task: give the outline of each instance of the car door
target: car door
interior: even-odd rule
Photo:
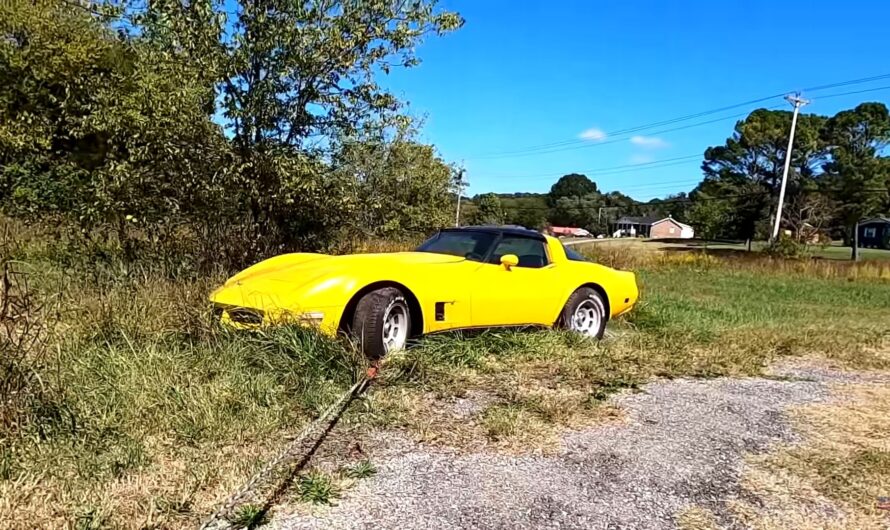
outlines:
[[[496,244],[486,262],[481,264],[473,277],[472,290],[470,294],[473,325],[478,327],[529,324],[551,325],[558,310],[552,286],[558,271],[548,254],[545,242],[536,238],[505,234]],[[502,255],[513,254],[519,258],[518,265],[507,268],[499,262]]]

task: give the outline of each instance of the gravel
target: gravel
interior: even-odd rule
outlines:
[[[298,508],[298,513],[277,516],[271,526],[284,530],[309,529],[483,529],[558,528],[562,529],[675,528],[675,516],[686,507],[697,505],[711,509],[726,526],[733,526],[724,504],[729,497],[741,494],[738,483],[744,453],[764,451],[773,444],[796,440],[783,412],[790,406],[823,401],[830,396],[826,382],[843,381],[846,376],[827,370],[806,372],[806,379],[732,379],[655,381],[643,387],[641,392],[614,396],[613,403],[626,411],[627,421],[564,434],[562,451],[555,455],[536,454],[512,456],[484,450],[468,454],[414,444],[396,433],[379,433],[370,456],[378,469],[377,476],[357,482],[333,507]]]

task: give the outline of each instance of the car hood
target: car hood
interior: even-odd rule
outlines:
[[[423,252],[400,252],[398,253],[358,254],[336,256],[302,253],[280,255],[256,264],[230,278],[225,284],[211,295],[211,299],[218,303],[229,305],[260,307],[272,305],[287,306],[284,299],[298,291],[304,291],[309,295],[311,290],[324,288],[326,282],[340,278],[357,275],[370,269],[386,271],[422,266],[439,266],[466,261],[463,257]],[[382,276],[374,280],[389,279]]]

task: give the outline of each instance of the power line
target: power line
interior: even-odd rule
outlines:
[[[890,73],[884,74],[869,77],[834,83],[805,88],[801,90],[809,92],[821,90],[829,88],[834,88],[870,82],[890,78]]]
[[[555,153],[602,146],[621,142],[625,142],[628,138],[617,138],[613,139],[594,143],[585,142],[586,145],[580,145],[568,146],[561,148],[520,153],[512,155],[501,155],[485,157],[477,157],[476,159],[516,158],[521,157]],[[736,118],[743,116],[747,116],[750,112],[745,112],[677,127],[656,131],[649,134],[659,135],[709,124]],[[768,107],[767,110],[774,110],[782,106],[780,104],[772,107]]]
[[[604,136],[614,136],[627,134],[642,131],[647,129],[671,124],[717,113],[770,100],[783,95],[783,93],[740,103],[700,112],[679,117],[628,128],[605,132]],[[582,139],[572,139],[552,143],[533,146],[514,151],[509,151],[495,154],[499,155],[504,154],[523,153],[535,150],[545,149],[567,145],[581,144],[590,142],[590,140]],[[486,158],[493,155],[481,155],[476,158]]]
[[[814,99],[814,101],[836,97],[865,93],[886,90],[890,89],[890,85],[886,86],[847,92],[825,95]]]
[[[744,106],[751,105],[784,96],[784,92],[735,104],[678,117],[613,131],[605,132],[605,136],[623,135],[705,116]],[[535,145],[515,150],[490,153],[479,155],[474,159],[488,159],[505,157],[511,155],[518,155],[523,156],[539,152],[542,154],[563,151],[556,148],[587,143],[591,140],[579,139],[561,141]],[[805,88],[804,91],[815,91],[870,82],[890,78],[890,73]],[[615,142],[599,142],[591,145],[602,145]],[[824,97],[834,97],[848,94],[836,94]],[[654,134],[662,134],[663,132],[651,133]]]
[[[677,166],[686,164],[678,161],[698,158],[702,158],[701,153],[636,164],[628,164],[598,168],[593,168],[571,171],[576,173],[594,176],[605,176]],[[554,172],[554,173],[523,175],[501,175],[485,177],[492,179],[514,179],[543,180],[564,175],[567,172]],[[824,99],[885,90],[890,90],[890,85],[875,88],[824,95],[818,99]],[[686,128],[714,122],[718,120],[710,120],[705,122],[684,126],[673,130]],[[622,140],[613,140],[605,143],[614,143]],[[769,109],[781,108],[781,104]],[[670,131],[662,131],[655,134],[662,134]],[[737,116],[719,118],[722,120]]]
[[[772,190],[762,190],[764,191],[751,192],[718,196],[692,198],[688,196],[684,198],[675,199],[651,199],[648,201],[642,201],[631,199],[628,203],[643,206],[654,206],[666,204],[701,202],[708,202],[718,200],[727,200],[768,195],[772,195]],[[551,206],[541,205],[535,205],[531,206],[504,206],[505,209],[512,210],[527,210],[532,211],[539,210],[551,210]],[[862,193],[888,193],[887,189],[880,188],[874,189],[868,189],[861,190]],[[828,192],[833,190],[824,190]],[[653,203],[654,200],[659,201]]]
[[[648,170],[679,165],[684,165],[693,162],[698,163],[698,161],[693,159],[700,159],[704,156],[701,154],[694,154],[680,157],[658,160],[642,163],[618,165],[609,167],[588,169],[584,170],[574,170],[569,173],[580,173],[589,176],[605,176],[623,173]],[[567,172],[553,172],[555,173],[523,175],[506,175],[488,176],[485,178],[494,179],[509,179],[538,180],[549,179],[555,177],[564,176]]]

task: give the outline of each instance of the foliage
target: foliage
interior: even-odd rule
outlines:
[[[721,233],[730,214],[729,206],[723,201],[710,197],[702,192],[695,194],[695,199],[687,214],[689,220],[693,225],[699,237],[706,240],[714,239]]]
[[[546,195],[534,193],[515,193],[511,194],[499,194],[499,198],[505,213],[505,223],[522,226],[533,229],[543,229],[549,220],[549,209]]]
[[[301,501],[317,504],[331,504],[340,494],[340,490],[330,475],[324,473],[319,471],[312,471],[300,477],[299,484],[299,497]]]
[[[279,0],[231,4],[207,0],[186,3],[164,0],[136,6],[113,1],[92,3],[12,0],[0,7],[0,209],[17,217],[78,227],[89,245],[107,248],[114,243],[132,259],[140,248],[164,246],[175,256],[187,241],[206,264],[228,263],[236,267],[270,253],[295,248],[324,249],[371,227],[374,236],[428,230],[447,222],[450,169],[429,147],[418,144],[401,102],[376,84],[374,74],[417,64],[415,46],[425,35],[447,33],[463,23],[456,14],[435,9],[434,2],[334,1]],[[386,163],[373,162],[373,185],[362,179],[377,155]],[[372,210],[364,220],[354,214]]]
[[[823,131],[823,139],[829,147],[831,158],[825,165],[825,182],[828,193],[838,202],[837,215],[848,235],[859,219],[879,213],[887,204],[890,185],[890,160],[878,156],[890,140],[890,115],[885,105],[878,103],[862,103],[854,109],[840,112],[828,121]]]
[[[502,207],[500,199],[495,193],[488,193],[479,196],[474,199],[477,209],[473,218],[473,224],[482,225],[499,225],[504,223],[505,217],[505,213]]]
[[[890,121],[886,107],[879,103],[863,103],[854,109],[842,111],[832,117],[805,114],[799,115],[786,191],[786,205],[791,209],[783,211],[783,223],[800,235],[805,226],[842,234],[849,242],[855,220],[890,209],[890,161],[880,153],[890,139]],[[774,214],[783,168],[791,119],[791,112],[759,109],[737,123],[734,134],[722,146],[708,147],[702,167],[705,178],[693,192],[693,199],[699,191],[728,205],[728,217],[719,235],[730,238],[750,239],[770,234],[769,217]]]
[[[764,250],[767,255],[778,258],[789,259],[796,259],[806,257],[806,246],[792,237],[781,234],[780,237],[770,243]]]
[[[610,224],[622,215],[639,215],[642,211],[641,205],[628,196],[616,191],[603,194],[599,191],[597,185],[584,175],[572,174],[563,176],[552,188],[546,199],[551,207],[548,219],[552,224],[584,228],[594,233],[608,233]]]
[[[702,167],[705,179],[696,189],[712,197],[723,197],[730,210],[722,235],[732,238],[753,239],[757,234],[759,224],[767,219],[780,186],[791,121],[791,112],[758,109],[736,124],[734,133],[723,146],[710,147],[705,152]],[[825,147],[818,134],[826,119],[821,116],[802,114],[798,118],[786,196],[793,198],[804,189],[813,186],[813,178],[825,156]]]
[[[579,197],[597,193],[598,191],[597,185],[586,176],[581,174],[574,173],[562,176],[551,188],[548,196],[551,206],[555,206],[557,201],[561,198],[568,197]]]
[[[681,222],[686,222],[688,211],[691,205],[691,198],[685,191],[680,193],[667,195],[664,199],[653,199],[648,202],[642,207],[646,216],[663,219],[667,217],[671,217]]]
[[[343,469],[343,475],[348,478],[355,479],[361,479],[371,477],[377,473],[377,468],[370,460],[365,459]]]
[[[263,525],[268,522],[268,514],[262,507],[252,504],[248,504],[240,507],[231,522],[235,528],[255,528]]]
[[[431,146],[419,144],[408,139],[397,139],[390,141],[382,138],[375,141],[351,141],[343,143],[335,156],[333,166],[333,178],[342,183],[346,191],[338,210],[341,214],[338,224],[339,229],[363,236],[393,237],[408,233],[425,233],[431,228],[446,225],[451,220],[452,182],[452,169],[439,158]]]

